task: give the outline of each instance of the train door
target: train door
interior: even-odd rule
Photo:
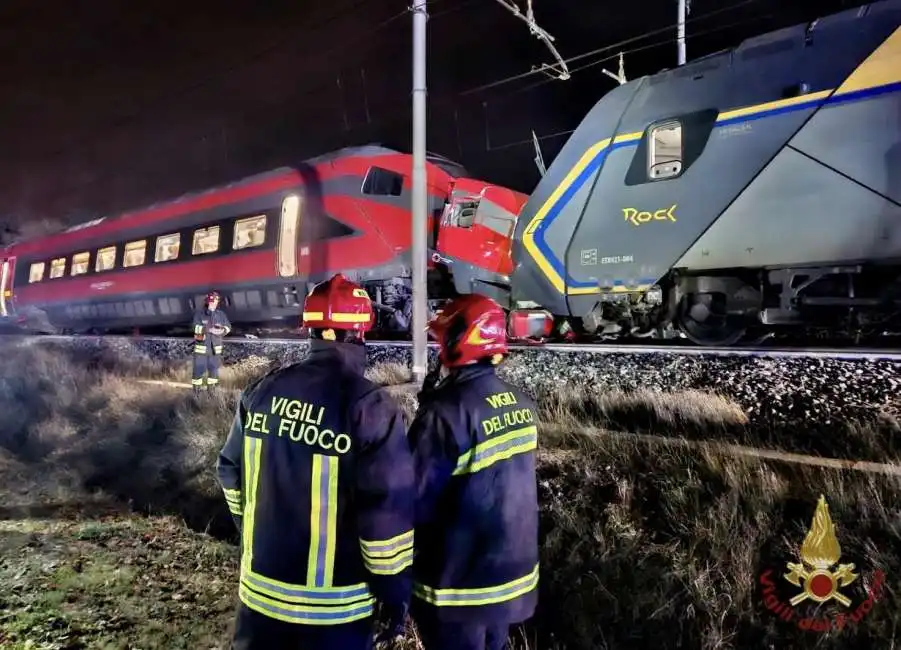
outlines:
[[[276,264],[279,277],[286,281],[282,289],[284,307],[296,307],[301,306],[306,294],[305,287],[299,282],[299,242],[303,209],[303,196],[299,193],[284,197],[281,210],[276,251]],[[298,284],[302,285],[298,293]]]
[[[0,268],[0,319],[13,315],[12,303],[14,270],[15,262],[14,258],[3,259]]]
[[[288,279],[296,278],[298,270],[298,243],[300,228],[300,219],[301,213],[300,206],[301,200],[299,195],[290,195],[285,198],[282,203],[278,234],[277,253],[277,267],[279,276]]]
[[[512,273],[512,260],[511,256],[512,240],[519,212],[510,212],[515,201],[510,190],[501,187],[489,186],[483,190],[480,203],[475,218],[475,224],[481,228],[479,239],[480,256],[486,268],[494,272],[506,275]]]

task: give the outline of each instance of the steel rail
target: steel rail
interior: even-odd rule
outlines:
[[[776,358],[808,358],[851,360],[877,360],[901,362],[901,350],[885,348],[760,347],[746,346],[715,347],[683,345],[627,345],[606,343],[594,344],[582,344],[550,343],[541,345],[510,344],[510,350],[518,352],[580,353],[598,355],[612,354],[741,357]],[[128,342],[186,343],[192,341],[190,337],[142,336],[127,336],[49,335],[25,335],[20,338],[47,341],[101,340]],[[236,337],[226,339],[226,345],[264,345],[285,346],[303,344],[308,339],[294,338],[273,338]],[[367,346],[375,348],[412,348],[411,341],[377,341],[367,341]],[[433,349],[437,348],[437,343],[429,341],[428,346]]]

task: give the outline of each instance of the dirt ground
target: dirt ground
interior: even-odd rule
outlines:
[[[234,611],[234,596],[238,554],[234,546],[191,531],[173,517],[111,516],[85,521],[30,518],[0,521],[0,584],[5,585],[0,597],[0,647],[18,649],[134,648],[210,649],[224,647]]]
[[[697,392],[588,395],[568,392],[541,401],[540,470],[542,568],[539,613],[514,634],[513,647],[546,650],[604,648],[894,648],[900,620],[896,585],[901,573],[900,472],[867,473],[729,455],[716,448],[689,448],[628,434],[651,433],[671,440],[765,441],[765,432],[750,431],[742,409],[720,396]],[[0,365],[0,547],[0,624],[0,647],[15,649],[141,648],[226,648],[235,605],[237,553],[234,530],[215,481],[214,461],[233,413],[235,395],[228,391],[195,405],[181,389],[141,384],[138,377],[180,377],[185,369],[95,358],[49,346],[3,350]],[[851,600],[847,607],[834,602],[787,604],[802,588],[784,579],[808,532],[820,494],[825,495],[840,547],[840,564],[854,563],[854,581],[839,590]],[[886,421],[848,423],[848,438],[836,445],[836,456],[853,447],[851,440],[893,463],[894,449],[879,450],[894,424]],[[240,385],[269,364],[252,359],[227,370],[228,385]],[[386,365],[370,372],[387,385],[405,380],[405,369]],[[783,450],[803,449],[806,431],[795,440],[778,440]],[[398,397],[409,412],[415,405],[409,394]],[[405,647],[417,648],[413,628]],[[590,424],[608,433],[583,429]]]

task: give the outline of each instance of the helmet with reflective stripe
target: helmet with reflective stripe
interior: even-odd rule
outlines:
[[[440,344],[439,358],[445,367],[457,367],[474,363],[482,359],[491,357],[496,364],[507,351],[506,320],[503,309],[494,301],[487,297],[477,294],[465,294],[451,300],[442,310],[440,314],[429,323],[429,329]]]
[[[367,332],[373,327],[374,314],[370,297],[362,287],[348,280],[341,274],[337,274],[329,280],[316,285],[305,300],[302,320],[303,326],[313,329],[326,329],[349,330],[360,332]]]

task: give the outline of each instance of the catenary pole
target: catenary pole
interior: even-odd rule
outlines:
[[[684,65],[686,61],[685,26],[686,22],[687,6],[688,0],[678,0],[677,35],[677,43],[678,65]]]
[[[412,178],[412,294],[413,306],[411,323],[413,348],[412,371],[414,382],[421,384],[425,378],[428,363],[427,350],[427,281],[426,277],[427,253],[427,226],[428,214],[425,159],[426,155],[426,25],[427,21],[426,0],[413,0],[413,30],[412,155],[413,159]]]

